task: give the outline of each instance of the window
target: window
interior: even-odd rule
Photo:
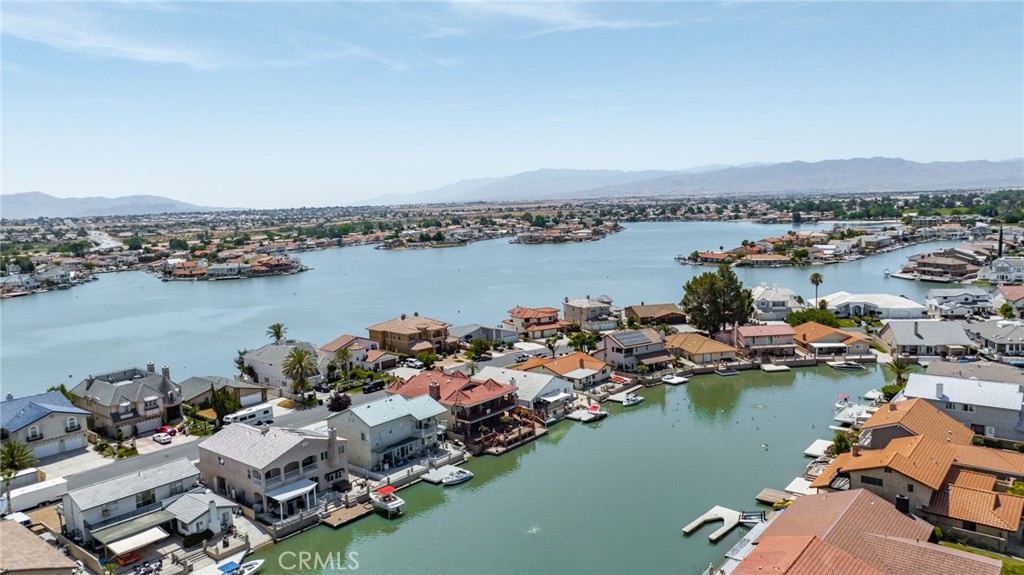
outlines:
[[[68,417],[66,425],[66,431],[74,431],[79,429],[79,425],[77,421],[77,418],[73,417]]]
[[[360,433],[361,439],[362,441],[366,441],[367,439],[367,437],[365,433]],[[454,412],[454,407],[453,409],[453,414]]]
[[[965,411],[970,412],[974,412],[975,410],[975,406],[968,404],[963,404],[962,406],[962,410]]]
[[[130,412],[131,410],[131,404],[127,402],[122,402],[120,403],[119,404],[119,413],[122,414],[126,414]]]
[[[146,506],[155,503],[155,490],[149,488],[149,490],[136,494],[136,508],[141,508]]]
[[[320,453],[320,460],[322,461],[326,460],[328,456],[328,452],[326,451]]]
[[[911,492],[910,493],[914,492],[914,488],[913,484],[909,484],[908,482],[907,487],[907,492]]]
[[[963,521],[963,529],[969,531],[976,531],[977,527],[975,522],[967,521]]]
[[[27,438],[29,441],[41,439],[42,436],[39,430],[38,426],[32,425],[34,426],[29,427]]]
[[[225,465],[225,461],[223,457],[218,457],[218,464],[222,466]]]
[[[886,467],[885,469],[884,467],[884,472],[886,473],[890,473],[892,472],[891,468]]]
[[[955,409],[955,404],[952,402],[946,402],[945,407],[946,409],[951,410]]]
[[[184,492],[184,485],[182,479],[170,485],[170,495],[175,495],[180,494]]]
[[[339,445],[338,448],[338,453],[340,454],[344,454],[345,452],[345,446],[343,445]]]
[[[876,478],[869,476],[861,476],[861,482],[865,484],[873,485],[882,487],[883,483],[882,479]]]
[[[144,403],[144,409],[147,410],[151,410],[156,409],[158,408],[158,404],[157,400],[153,399],[151,400],[146,400]]]

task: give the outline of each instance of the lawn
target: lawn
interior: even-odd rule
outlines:
[[[1003,564],[1001,571],[1001,575],[1024,575],[1024,561],[989,551],[974,548],[949,542],[941,542],[941,545],[984,556],[1001,560]]]

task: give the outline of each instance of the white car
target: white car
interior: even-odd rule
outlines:
[[[157,433],[153,435],[153,440],[158,443],[163,444],[168,444],[172,442],[172,438],[169,434],[163,433]]]
[[[527,354],[523,353],[516,355],[515,357],[515,361],[520,362],[524,362],[530,359],[531,356]]]
[[[420,360],[411,358],[406,360],[405,365],[408,367],[413,368],[420,369],[424,368],[424,364]]]

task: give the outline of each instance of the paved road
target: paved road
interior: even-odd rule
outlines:
[[[193,461],[198,460],[199,456],[198,446],[203,440],[179,444],[172,444],[157,452],[140,455],[105,465],[101,467],[67,476],[69,489],[76,489],[148,468],[183,457]],[[329,413],[324,405],[296,411],[278,417],[273,425],[293,429],[305,427],[323,421]],[[353,405],[359,405],[385,396],[384,390],[368,394],[353,394]]]

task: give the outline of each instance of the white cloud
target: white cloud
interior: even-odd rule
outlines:
[[[651,28],[667,26],[667,22],[637,20],[614,18],[604,18],[590,14],[589,9],[597,4],[531,2],[515,3],[470,1],[456,1],[452,3],[453,8],[468,14],[476,14],[484,17],[511,18],[534,22],[543,26],[538,35],[554,33],[598,29],[620,29]]]

